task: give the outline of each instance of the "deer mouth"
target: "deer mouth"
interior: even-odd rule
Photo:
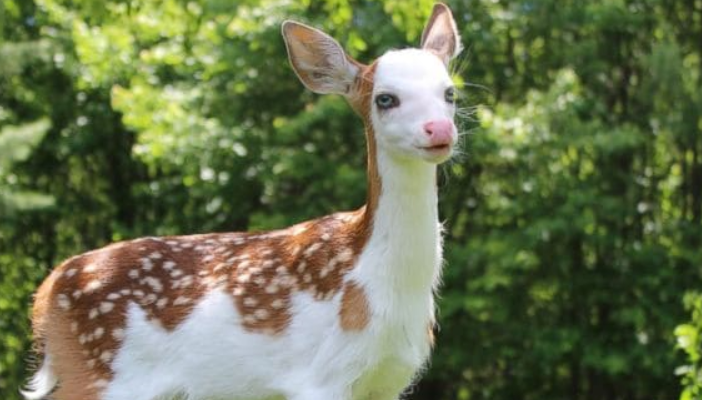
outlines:
[[[426,152],[434,154],[443,153],[450,151],[452,147],[452,145],[448,143],[443,143],[445,144],[439,144],[428,146],[424,146],[419,148]]]
[[[453,148],[452,144],[445,143],[443,144],[438,144],[427,146],[418,147],[422,157],[431,162],[442,162],[449,158],[451,154]]]
[[[424,150],[435,151],[439,151],[446,150],[451,148],[451,145],[449,144],[438,144],[436,145],[423,147]]]

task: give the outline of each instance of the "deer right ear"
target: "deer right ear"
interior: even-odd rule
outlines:
[[[430,51],[437,55],[448,66],[450,60],[459,54],[461,50],[461,42],[455,21],[449,8],[444,3],[438,3],[433,6],[432,14],[423,32],[421,40],[421,47],[426,50]]]
[[[292,21],[285,21],[282,26],[282,31],[290,62],[294,70],[304,85],[312,91],[322,94],[349,94],[353,83],[360,70],[356,62],[346,55],[339,43],[329,36],[318,30],[300,23]]]

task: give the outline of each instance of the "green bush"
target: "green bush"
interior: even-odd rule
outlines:
[[[685,353],[687,364],[678,367],[676,373],[682,377],[683,390],[680,396],[680,400],[696,400],[702,398],[702,295],[699,293],[690,293],[685,296],[685,305],[691,314],[691,319],[689,323],[680,325],[676,328],[675,332],[678,348]]]

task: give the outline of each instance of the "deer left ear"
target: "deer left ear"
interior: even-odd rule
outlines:
[[[316,93],[325,94],[332,93],[336,94],[349,95],[353,83],[360,69],[359,64],[346,55],[339,43],[326,34],[316,29],[294,21],[285,21],[282,26],[282,31],[291,65],[304,85]]]
[[[430,18],[422,34],[421,45],[422,49],[435,53],[448,67],[450,60],[459,54],[461,50],[461,43],[460,38],[455,21],[449,8],[442,3],[435,4]]]

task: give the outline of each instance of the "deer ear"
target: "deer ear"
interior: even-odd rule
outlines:
[[[460,53],[461,49],[461,42],[455,21],[449,8],[442,3],[435,4],[430,18],[422,34],[421,45],[422,49],[430,51],[434,53],[441,58],[445,65],[448,65],[449,61]]]
[[[348,95],[353,83],[360,69],[355,61],[346,55],[339,43],[325,33],[303,24],[292,21],[285,21],[282,26],[282,32],[287,49],[289,60],[294,70],[304,85],[311,90],[317,93],[324,94],[330,93]]]

